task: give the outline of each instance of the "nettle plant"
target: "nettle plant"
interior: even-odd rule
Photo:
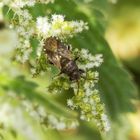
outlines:
[[[82,21],[74,21],[64,20],[67,18],[63,15],[57,14],[46,14],[46,16],[39,16],[35,19],[30,12],[30,8],[32,8],[38,3],[46,4],[50,3],[54,4],[54,0],[0,0],[5,8],[6,5],[7,9],[5,16],[10,16],[6,22],[7,26],[12,30],[16,31],[18,38],[18,43],[16,44],[15,59],[16,61],[30,65],[30,70],[33,77],[38,77],[44,73],[53,73],[52,79],[47,88],[46,94],[52,95],[53,96],[63,94],[70,94],[70,97],[67,97],[67,101],[65,105],[67,109],[77,112],[78,116],[74,119],[63,116],[63,112],[61,115],[57,116],[57,112],[50,112],[41,104],[28,100],[27,97],[30,95],[21,95],[20,98],[20,105],[26,110],[26,114],[19,106],[9,104],[13,101],[10,100],[9,103],[1,104],[0,109],[0,121],[3,129],[9,130],[13,130],[20,133],[29,139],[35,140],[36,139],[40,139],[34,131],[32,127],[28,125],[28,121],[24,120],[25,116],[31,115],[35,121],[37,121],[40,125],[44,124],[43,127],[61,130],[74,129],[80,124],[78,120],[89,121],[94,122],[98,128],[102,132],[106,132],[110,130],[110,125],[107,116],[105,112],[105,107],[100,98],[99,91],[97,87],[98,83],[99,77],[98,69],[103,62],[103,54],[92,55],[87,48],[80,49],[75,46],[70,45],[69,39],[75,37],[78,33],[85,32],[90,28],[86,22]],[[30,83],[24,84],[25,80],[20,77],[22,79],[15,79],[14,81],[16,84],[9,87],[4,87],[4,89],[9,89],[9,96],[14,100],[19,99],[14,93],[17,88],[22,89],[22,87],[17,87],[16,86],[18,80],[28,89]],[[31,40],[36,40],[36,48],[34,57],[32,58],[33,49]],[[57,71],[54,75],[54,70]],[[31,96],[37,96],[32,94]]]

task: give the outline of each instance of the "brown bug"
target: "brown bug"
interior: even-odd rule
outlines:
[[[69,77],[71,81],[77,81],[79,80],[81,76],[84,71],[81,69],[79,69],[76,63],[77,58],[73,60],[72,55],[70,49],[70,47],[66,47],[62,42],[54,37],[49,37],[51,38],[46,39],[44,47],[44,50],[47,55],[50,62],[50,63],[54,65],[61,70],[61,73],[60,74],[64,73],[65,74]]]

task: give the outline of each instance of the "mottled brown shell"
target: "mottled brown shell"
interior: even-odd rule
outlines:
[[[59,40],[54,37],[49,37],[51,38],[46,39],[44,47],[44,50],[47,55],[50,62],[61,70],[61,73],[64,73],[69,76],[70,80],[75,81],[75,80],[77,81],[81,76],[81,74],[85,71],[80,70],[77,65],[75,61],[75,60],[72,59],[72,55],[71,52],[68,47],[67,47]]]

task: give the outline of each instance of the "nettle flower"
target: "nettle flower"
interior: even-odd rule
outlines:
[[[5,130],[9,130],[10,132],[11,128],[15,130],[17,132],[25,136],[26,136],[27,139],[33,140],[37,140],[39,139],[39,135],[36,133],[35,133],[34,129],[30,124],[28,120],[29,119],[25,119],[26,117],[25,113],[22,110],[22,108],[15,106],[11,105],[11,103],[4,103],[0,105],[0,118],[1,116],[0,123],[4,128]]]
[[[15,18],[12,19],[10,23],[10,28],[16,31],[18,38],[18,42],[19,43],[15,44],[17,49],[17,54],[19,55],[16,55],[16,60],[22,62],[22,63],[26,62],[29,58],[31,51],[32,53],[32,48],[30,44],[30,39],[31,37],[34,33],[34,22],[32,18],[32,16],[29,12],[28,10],[24,9],[22,10],[17,10],[15,14]]]
[[[82,22],[84,21],[65,21],[65,17],[62,15],[58,15],[54,14],[54,16],[53,14],[49,20],[48,17],[39,17],[37,18],[36,27],[37,32],[39,36],[45,39],[51,37],[56,37],[62,40],[68,38],[68,37],[72,37],[78,33],[82,32],[85,28],[87,30],[88,28],[87,23]]]
[[[46,39],[53,37],[57,38],[59,40],[64,41],[76,35],[76,34],[88,29],[87,23],[80,21],[66,21],[64,15],[58,15],[54,14],[49,18],[48,16],[42,17],[37,17],[36,21],[34,21],[32,16],[26,8],[27,7],[34,6],[36,2],[45,3],[53,2],[53,0],[5,0],[1,1],[4,5],[9,6],[9,10],[12,10],[14,13],[13,17],[10,22],[10,27],[15,30],[18,36],[17,52],[16,59],[23,63],[29,60],[32,51],[32,47],[30,41],[32,37],[36,38],[39,42],[37,53],[37,63],[35,67],[32,71],[33,75],[37,75],[42,72],[45,72],[51,69],[47,61],[47,57],[43,50],[43,47]],[[63,74],[53,79],[51,84],[48,87],[48,93],[59,94],[65,91],[72,90],[73,94],[72,98],[67,100],[67,105],[70,109],[75,110],[80,110],[80,119],[87,121],[93,121],[98,125],[99,130],[104,131],[109,131],[110,127],[105,110],[104,104],[102,104],[100,99],[99,92],[96,88],[96,84],[98,83],[99,75],[97,68],[103,63],[103,58],[102,54],[93,55],[86,49],[80,49],[82,50],[72,48],[71,51],[73,58],[79,56],[79,58],[76,62],[77,67],[83,70],[84,72],[78,81],[71,81],[67,75]],[[50,124],[53,128],[62,129],[68,128],[67,127],[64,122],[64,119],[60,119],[50,115],[48,118]],[[72,123],[73,128],[78,123]]]
[[[30,116],[34,118],[34,120],[40,122],[40,124],[41,124],[47,127],[48,128],[54,128],[58,130],[71,129],[75,129],[79,124],[77,120],[69,119],[68,119],[64,117],[59,117],[46,111],[46,109],[42,106],[38,104],[34,104],[28,101],[29,100],[24,100],[23,102],[22,100],[22,105],[29,114]]]
[[[108,122],[107,116],[105,113],[105,109],[104,104],[101,103],[99,92],[95,87],[98,82],[99,77],[99,73],[97,72],[97,68],[102,64],[103,60],[102,54],[98,54],[94,56],[86,49],[80,49],[82,50],[76,49],[75,49],[72,51],[74,56],[78,56],[79,53],[80,55],[78,61],[77,59],[77,64],[79,68],[83,69],[84,71],[83,75],[78,82],[74,82],[70,81],[68,77],[65,75],[64,74],[56,78],[52,82],[48,87],[48,92],[54,94],[60,94],[65,91],[72,89],[73,89],[74,95],[73,97],[67,100],[67,106],[73,110],[80,110],[80,118],[81,120],[90,121],[94,121],[97,125],[100,131],[109,131],[110,127],[109,120]]]
[[[8,5],[11,9],[17,10],[16,9],[24,8],[26,6],[32,7],[33,6],[37,3],[49,4],[47,3],[52,2],[54,2],[54,0],[1,0],[0,3],[1,1],[4,5]]]
[[[4,7],[4,5],[7,5],[9,7],[9,11],[8,9],[7,14],[11,11],[15,12],[14,13],[14,14],[10,22],[10,23],[9,27],[15,30],[18,36],[18,44],[15,44],[16,48],[17,46],[17,51],[16,60],[22,63],[26,62],[29,58],[32,51],[32,49],[30,43],[30,38],[35,34],[35,23],[32,18],[32,16],[26,8],[27,7],[31,7],[35,5],[37,3],[41,3],[48,4],[50,2],[54,2],[54,0],[2,0],[0,1]]]

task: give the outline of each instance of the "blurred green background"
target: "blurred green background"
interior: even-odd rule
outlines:
[[[140,0],[93,0],[89,1],[83,0],[71,0],[67,1],[63,0],[56,0],[55,4],[44,5],[38,4],[33,8],[29,9],[35,19],[38,16],[54,13],[66,15],[66,18],[70,20],[76,20],[81,19],[88,22],[89,30],[70,40],[69,41],[72,45],[81,48],[88,48],[93,54],[102,53],[104,57],[104,62],[99,70],[100,74],[99,88],[102,100],[105,104],[108,116],[111,121],[111,130],[106,134],[101,134],[96,128],[94,124],[86,122],[80,122],[80,126],[76,129],[72,130],[61,131],[44,129],[45,135],[43,134],[44,139],[53,140],[64,140],[62,139],[71,140],[140,140],[140,102],[139,98],[140,80]],[[44,94],[46,91],[46,87],[50,80],[47,74],[33,79],[29,71],[29,67],[28,63],[23,65],[17,63],[12,60],[14,53],[14,45],[16,41],[16,36],[14,32],[6,29],[0,31],[0,90],[1,94],[0,95],[5,97],[2,102],[9,102],[8,97],[9,99],[8,91],[12,90],[18,95],[24,96],[28,98],[30,102],[38,102],[48,110],[51,112],[68,117],[75,118],[75,112],[67,111],[64,104],[60,102],[64,97],[64,95],[60,95],[56,99]],[[24,138],[12,136],[7,136],[7,140],[24,140]],[[20,105],[20,100],[14,98],[16,104]],[[35,128],[40,129],[35,123],[31,123]],[[36,43],[33,41],[33,48],[35,49]],[[36,132],[40,133],[42,132],[38,131]]]

